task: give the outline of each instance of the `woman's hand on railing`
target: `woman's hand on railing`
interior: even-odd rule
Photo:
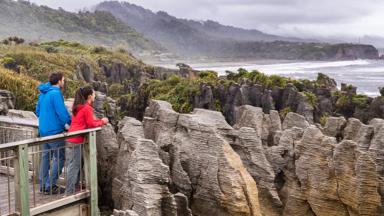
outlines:
[[[107,118],[103,118],[100,120],[102,120],[104,125],[109,123],[109,119]]]

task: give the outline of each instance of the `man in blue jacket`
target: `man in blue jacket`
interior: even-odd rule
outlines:
[[[38,102],[36,108],[36,113],[39,119],[39,133],[41,137],[58,134],[64,132],[66,125],[69,125],[71,121],[70,115],[64,104],[64,99],[61,90],[64,86],[64,78],[63,73],[52,73],[49,77],[49,82],[40,85],[39,88],[40,94],[38,98]],[[57,180],[61,172],[65,162],[65,140],[55,141],[56,142],[45,143],[43,146],[43,150],[40,168],[40,191],[46,194],[55,194],[63,192],[57,185]],[[52,159],[52,167],[50,167],[51,163]]]

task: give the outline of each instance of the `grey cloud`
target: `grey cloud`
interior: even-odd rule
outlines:
[[[211,19],[222,23],[246,28],[265,29],[272,31],[277,30],[283,26],[294,26],[293,29],[301,29],[307,25],[329,26],[353,23],[363,19],[384,8],[384,2],[381,0],[281,0],[156,0],[128,0],[133,3],[155,11],[163,10],[177,17],[202,20]],[[52,7],[56,7],[60,6],[68,10],[72,11],[97,4],[101,0],[30,0],[41,4],[45,4]],[[363,25],[360,30],[364,29]]]

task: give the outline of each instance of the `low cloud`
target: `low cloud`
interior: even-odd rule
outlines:
[[[384,36],[384,32],[377,31],[383,31],[384,27],[378,20],[383,20],[384,16],[381,12],[384,8],[384,2],[380,0],[324,0],[320,1],[316,0],[182,0],[161,0],[157,1],[149,0],[131,0],[128,2],[136,4],[155,11],[163,10],[174,16],[184,18],[202,20],[211,19],[229,25],[237,26],[250,29],[257,29],[273,33],[292,35],[301,34],[311,35],[316,34],[321,34],[322,36],[342,34],[362,35],[367,34],[374,34]],[[30,1],[54,7],[61,7],[67,10],[73,11],[94,5],[101,1],[95,0],[32,0]]]

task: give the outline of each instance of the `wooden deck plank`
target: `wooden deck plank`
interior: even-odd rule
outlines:
[[[41,210],[40,206],[49,206],[49,203],[58,203],[57,200],[64,199],[63,202],[68,202],[68,199],[63,198],[66,198],[64,194],[50,195],[46,195],[42,194],[39,190],[39,186],[37,183],[34,188],[32,184],[30,181],[29,186],[30,193],[29,202],[32,216],[36,212]],[[15,202],[14,179],[12,176],[10,179],[10,191],[11,211],[9,211],[8,206],[8,181],[7,176],[0,174],[0,215],[7,215],[15,212]],[[89,192],[86,190],[84,190],[74,195],[78,198],[80,195],[81,199],[85,196],[89,197]],[[35,188],[35,200],[33,197],[33,193],[34,189]],[[73,197],[71,200],[73,201]]]

